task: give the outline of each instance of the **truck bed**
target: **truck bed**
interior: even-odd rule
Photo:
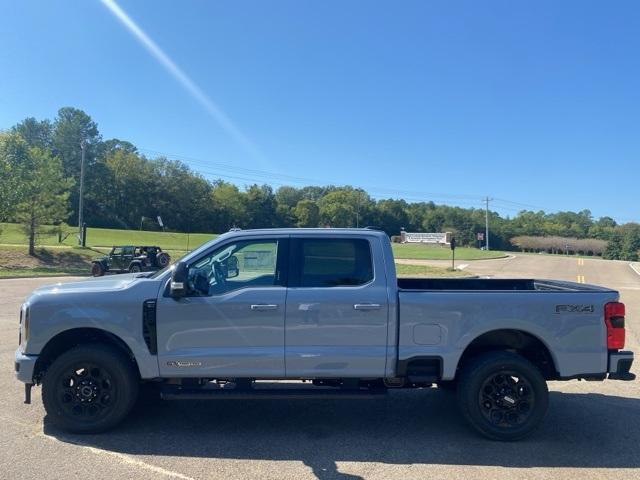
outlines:
[[[398,278],[397,282],[399,290],[404,291],[444,290],[465,291],[542,291],[575,292],[611,291],[603,287],[564,281],[532,279],[456,278]]]

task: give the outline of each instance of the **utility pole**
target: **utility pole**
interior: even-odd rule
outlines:
[[[356,228],[359,228],[359,219],[360,201],[360,192],[361,191],[357,190],[357,199],[356,218]]]
[[[78,226],[79,230],[79,245],[84,246],[84,242],[83,241],[84,237],[83,226],[84,221],[83,218],[83,202],[84,180],[85,161],[86,141],[83,139],[80,144],[81,150],[81,161],[80,176],[79,199]]]
[[[489,237],[489,202],[493,200],[493,199],[487,196],[484,200],[486,208],[485,209],[485,244],[487,252],[490,248]]]

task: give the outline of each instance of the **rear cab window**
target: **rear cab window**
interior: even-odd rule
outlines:
[[[343,238],[293,238],[292,243],[292,259],[290,283],[291,287],[323,288],[358,286],[366,284],[373,280],[374,276],[371,249],[368,239]]]

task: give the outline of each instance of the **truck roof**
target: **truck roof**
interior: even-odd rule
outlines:
[[[330,236],[344,234],[352,234],[376,236],[387,236],[384,231],[371,228],[267,228],[263,229],[232,230],[221,235],[228,236],[244,235],[277,234],[290,234],[311,233],[315,235]]]

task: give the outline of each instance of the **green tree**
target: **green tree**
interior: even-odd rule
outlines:
[[[360,189],[355,189],[352,187],[341,187],[333,190],[323,196],[318,203],[320,215],[320,221],[323,226],[340,227],[351,227],[371,225],[374,219],[373,214],[375,208],[375,204],[368,195],[367,193]]]
[[[292,227],[296,222],[294,210],[302,197],[302,192],[297,188],[289,186],[283,186],[278,188],[275,194],[277,221],[278,225],[282,227]]]
[[[272,188],[267,185],[260,185],[254,184],[249,187],[246,192],[246,200],[247,228],[265,228],[277,226],[276,202]]]
[[[296,220],[294,224],[298,227],[317,227],[319,224],[319,209],[316,201],[308,199],[302,199],[297,204],[293,211],[293,214]]]
[[[81,154],[81,149],[80,145],[83,139],[86,143],[85,158],[85,190],[90,198],[97,184],[102,181],[101,175],[102,169],[95,169],[97,148],[101,140],[97,125],[84,111],[71,107],[64,107],[59,110],[56,118],[53,123],[52,140],[52,153],[61,159],[64,177],[70,177],[74,179],[74,183],[69,192],[69,210],[71,214],[78,204],[80,176]],[[85,209],[85,220],[90,224],[103,212],[96,212],[92,207],[96,202],[89,202]]]
[[[403,200],[386,199],[388,200],[379,200],[376,205],[377,217],[375,222],[376,226],[383,228],[388,235],[399,235],[402,228],[406,228],[410,222],[406,211],[407,207],[407,202]]]
[[[0,133],[0,222],[5,222],[9,220],[15,220],[15,215],[14,206],[21,200],[24,195],[24,191],[21,187],[22,181],[22,176],[27,165],[29,157],[28,145],[19,134],[14,131],[9,133]]]
[[[68,216],[67,205],[68,192],[73,180],[64,177],[60,160],[45,149],[38,147],[29,147],[25,165],[20,174],[20,188],[23,194],[21,200],[15,205],[16,218],[22,225],[28,240],[28,255],[35,255],[35,245],[45,225],[59,224]]]
[[[622,259],[630,261],[638,261],[640,248],[640,224],[629,223],[622,226],[623,232]]]
[[[608,242],[603,255],[603,258],[613,260],[617,260],[622,259],[623,255],[623,234],[619,231],[615,231]]]
[[[29,146],[36,146],[45,149],[50,149],[52,146],[52,132],[53,130],[51,122],[48,120],[39,121],[32,117],[29,117],[24,120],[13,127],[12,131],[19,134]]]
[[[236,185],[221,180],[214,183],[210,195],[214,214],[213,217],[211,227],[215,232],[223,232],[228,230],[233,227],[245,226],[247,217],[246,202],[246,195],[240,191]]]

